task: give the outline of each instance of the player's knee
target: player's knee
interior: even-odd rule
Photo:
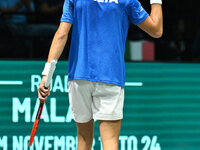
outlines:
[[[119,136],[115,134],[114,136],[114,134],[112,135],[101,137],[102,143],[109,143],[118,144]]]
[[[78,138],[83,141],[88,142],[92,142],[93,140],[93,134],[89,133],[78,133]]]

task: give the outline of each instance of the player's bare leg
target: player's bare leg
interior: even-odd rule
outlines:
[[[117,120],[119,121],[99,121],[100,134],[103,146],[103,150],[118,150],[119,140],[120,131],[121,125],[121,120]]]
[[[77,128],[78,144],[77,150],[91,150],[93,140],[94,124],[94,120],[92,120],[86,123],[76,123]]]

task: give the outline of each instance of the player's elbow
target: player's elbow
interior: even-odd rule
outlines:
[[[71,26],[71,24],[69,23],[61,23],[56,33],[56,38],[59,40],[66,40],[68,36]]]
[[[153,31],[151,34],[152,37],[155,38],[161,38],[163,34],[163,28],[162,27],[158,29]]]
[[[56,35],[57,39],[61,39],[59,40],[66,39],[68,37],[68,33],[64,31],[59,31],[59,29],[56,33]]]
[[[163,30],[161,29],[156,31],[155,31],[150,34],[153,38],[161,38],[163,34]]]

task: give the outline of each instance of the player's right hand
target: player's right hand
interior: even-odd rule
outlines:
[[[43,76],[42,80],[41,81],[40,85],[38,89],[38,97],[40,101],[40,102],[44,102],[50,94],[50,85],[47,90],[45,87],[45,83],[47,78],[47,76]]]

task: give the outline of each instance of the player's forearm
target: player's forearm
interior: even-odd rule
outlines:
[[[50,50],[48,60],[49,63],[51,60],[51,59],[55,59],[58,60],[62,53],[64,48],[67,41],[68,35],[57,32],[54,37]]]
[[[158,4],[152,4],[151,8],[151,12],[150,16],[152,23],[152,29],[153,29],[155,34],[160,35],[163,33],[163,16],[162,9],[162,5]]]

